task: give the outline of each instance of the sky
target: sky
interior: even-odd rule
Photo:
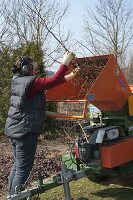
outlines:
[[[89,7],[93,9],[94,5],[96,4],[97,0],[71,0],[69,1],[70,3],[70,9],[68,15],[64,21],[65,21],[66,29],[70,29],[74,34],[74,35],[76,38],[76,39],[80,38],[81,35],[82,37],[82,33],[83,21],[86,11],[86,6],[87,8]]]
[[[95,7],[97,4],[97,0],[69,0],[70,4],[70,9],[68,15],[64,21],[65,21],[65,22],[64,26],[65,24],[66,29],[68,29],[72,30],[73,33],[74,31],[74,37],[75,35],[76,39],[80,38],[80,35],[82,38],[82,34],[83,20],[86,13],[86,8],[95,9]],[[126,3],[129,8],[133,7],[133,0],[125,0]],[[62,0],[57,0],[60,1],[62,2]]]

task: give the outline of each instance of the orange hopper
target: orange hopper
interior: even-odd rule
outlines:
[[[114,55],[110,54],[108,55],[96,56],[92,57],[76,58],[75,60],[81,68],[81,72],[79,76],[73,80],[64,83],[52,89],[49,89],[46,93],[46,99],[49,101],[66,101],[64,100],[71,101],[84,100],[88,101],[101,110],[113,110],[113,111],[121,109],[124,105],[131,94],[131,90],[119,66],[118,65]]]

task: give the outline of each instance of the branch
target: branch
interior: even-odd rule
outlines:
[[[45,26],[48,31],[55,39],[56,40],[57,40],[60,45],[67,51],[69,51],[65,46],[56,36],[49,28],[46,23],[44,19],[34,10],[24,1],[23,2],[28,8],[29,9],[33,12],[43,21]]]

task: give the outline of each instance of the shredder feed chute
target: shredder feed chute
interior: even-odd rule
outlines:
[[[71,101],[82,100],[86,100],[90,103],[91,103],[99,109],[102,110],[118,110],[122,108],[127,101],[129,96],[131,95],[131,90],[119,66],[118,65],[114,55],[110,54],[106,55],[90,57],[76,58],[75,60],[78,64],[81,69],[79,76],[72,80],[64,83],[54,88],[50,89],[46,92],[46,99],[49,101],[66,101],[64,100]],[[67,72],[69,73],[71,72],[73,68]]]

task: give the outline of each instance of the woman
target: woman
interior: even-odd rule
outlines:
[[[37,144],[39,134],[43,131],[44,126],[45,112],[45,108],[46,104],[44,91],[51,88],[63,83],[64,82],[70,80],[75,77],[79,69],[77,69],[76,73],[71,73],[65,76],[66,73],[69,67],[69,63],[75,58],[75,54],[68,52],[66,52],[63,57],[62,63],[60,67],[56,73],[52,77],[48,77],[42,78],[36,77],[37,64],[32,58],[27,56],[25,57],[18,57],[15,64],[13,68],[13,77],[11,85],[11,89],[10,106],[8,113],[8,117],[6,121],[5,130],[5,134],[9,139],[11,143],[13,151],[14,159],[14,164],[10,173],[9,178],[9,188],[8,195],[7,199],[10,199],[11,195],[15,194],[16,186],[20,191],[24,189],[24,186],[27,180],[32,169],[33,163],[34,161]]]

